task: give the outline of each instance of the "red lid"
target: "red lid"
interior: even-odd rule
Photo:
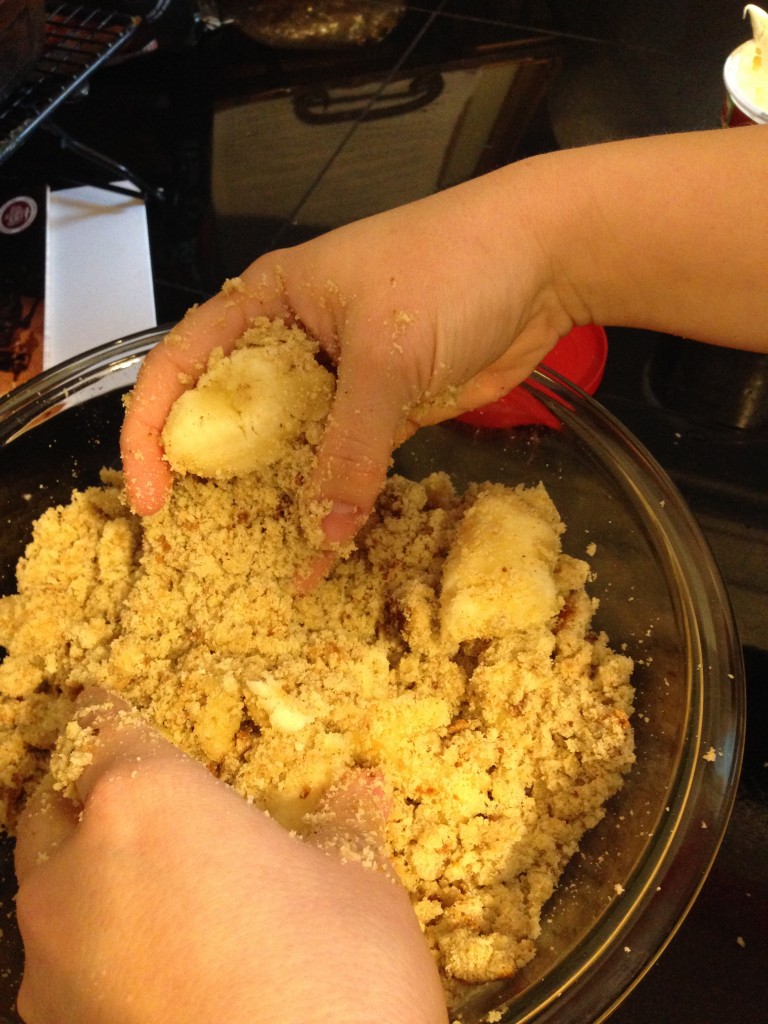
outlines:
[[[607,338],[604,328],[593,324],[574,327],[570,332],[561,338],[542,362],[543,366],[553,369],[589,394],[594,394],[602,378],[607,357]],[[557,421],[535,397],[521,387],[517,387],[495,402],[463,414],[457,417],[460,421],[477,426],[503,428],[523,425],[542,424],[557,427]]]

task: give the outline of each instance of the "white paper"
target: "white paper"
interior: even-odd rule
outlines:
[[[43,367],[47,368],[94,347],[157,326],[146,211],[142,198],[90,186],[85,186],[47,193],[47,211]]]

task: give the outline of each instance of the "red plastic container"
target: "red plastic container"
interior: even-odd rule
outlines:
[[[562,337],[541,364],[555,371],[589,394],[594,394],[602,378],[607,357],[607,338],[604,328],[593,324],[574,327],[568,334]],[[463,414],[456,419],[475,426],[493,428],[508,428],[516,426],[540,424],[557,427],[558,422],[535,396],[520,385],[495,402]]]

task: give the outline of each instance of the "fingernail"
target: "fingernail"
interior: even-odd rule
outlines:
[[[336,501],[332,504],[331,510],[323,521],[323,530],[327,541],[332,544],[346,541],[352,538],[361,524],[364,517],[359,507],[348,503]]]

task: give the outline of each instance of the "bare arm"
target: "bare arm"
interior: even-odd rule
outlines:
[[[566,278],[572,282],[594,321],[606,325],[644,327],[732,347],[768,352],[768,127],[756,126],[633,140],[560,153],[551,165],[564,190],[571,175],[576,177],[577,236],[583,244],[564,256]],[[580,259],[578,248],[587,249],[587,260]]]
[[[198,377],[212,348],[229,349],[252,317],[263,314],[299,321],[338,363],[337,395],[319,456],[315,488],[335,508],[325,523],[329,541],[349,539],[369,512],[385,476],[393,448],[419,426],[493,400],[524,378],[574,322],[647,327],[715,343],[768,351],[768,295],[765,250],[768,222],[764,185],[768,163],[768,129],[761,126],[631,140],[547,154],[522,161],[423,200],[347,226],[292,249],[270,253],[248,267],[241,279],[189,315],[144,364],[125,423],[121,444],[130,500],[141,514],[161,507],[170,479],[158,438],[171,402]]]

